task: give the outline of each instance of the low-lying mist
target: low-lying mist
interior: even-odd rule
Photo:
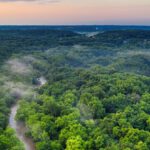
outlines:
[[[34,99],[37,94],[38,93],[34,90],[40,85],[33,85],[32,80],[35,76],[35,71],[32,64],[36,61],[36,60],[37,59],[32,56],[28,56],[27,54],[27,56],[12,58],[6,61],[2,67],[3,73],[0,74],[1,81],[0,79],[1,84],[1,88],[6,91],[7,91],[7,95],[8,95],[15,99],[15,100],[23,98],[29,98]],[[46,79],[44,77],[40,77],[39,80],[40,84],[42,85],[46,83]]]

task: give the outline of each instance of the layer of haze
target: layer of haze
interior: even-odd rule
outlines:
[[[0,24],[37,24],[41,25],[45,24],[45,25],[76,24],[118,24],[123,25],[130,24],[135,25],[133,24],[142,25],[150,25],[150,0],[0,0]]]

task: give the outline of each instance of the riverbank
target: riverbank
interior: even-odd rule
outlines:
[[[35,145],[33,139],[31,137],[27,137],[26,134],[27,130],[28,131],[27,127],[26,127],[24,122],[18,121],[15,119],[16,113],[17,115],[17,111],[19,107],[18,101],[17,103],[12,106],[11,108],[11,112],[9,118],[9,125],[16,133],[17,138],[21,141],[24,145],[25,150],[35,150]],[[45,84],[46,84],[46,79],[43,77],[41,77],[38,79],[40,84],[39,87]]]
[[[24,123],[19,121],[16,121],[15,117],[17,113],[18,107],[19,109],[19,105],[18,103],[14,105],[11,107],[11,113],[9,119],[9,123],[10,127],[14,129],[16,133],[16,135],[20,141],[24,144],[25,150],[35,150],[35,146],[33,141],[32,138],[26,136],[25,134],[27,131],[27,129]]]

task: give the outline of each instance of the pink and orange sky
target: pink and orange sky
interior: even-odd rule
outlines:
[[[20,25],[24,24],[29,25],[33,24],[36,25],[60,25],[64,24],[68,25],[73,24],[100,24],[107,25],[111,24],[116,25],[150,25],[150,0],[0,0],[0,24],[3,25],[7,24],[8,25],[15,24]]]

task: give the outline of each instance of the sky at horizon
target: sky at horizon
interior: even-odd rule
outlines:
[[[0,25],[84,25],[88,24],[91,25],[96,24],[103,25],[150,25],[150,0],[0,0]]]

